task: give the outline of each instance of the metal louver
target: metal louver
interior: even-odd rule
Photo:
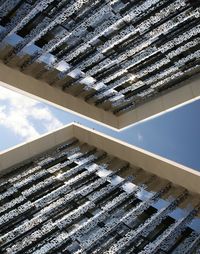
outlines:
[[[22,0],[20,1],[0,1],[0,34],[1,44],[0,57],[4,63],[36,78],[46,80],[50,85],[80,98],[91,104],[111,112],[116,115],[120,115],[171,89],[181,86],[180,82],[199,72],[199,64],[200,42],[199,36],[200,30],[200,10],[199,1],[179,0],[137,0],[133,1],[113,0],[102,1],[98,0],[59,1],[55,0],[29,1]]]

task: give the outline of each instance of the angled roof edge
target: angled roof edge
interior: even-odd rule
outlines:
[[[189,103],[200,98],[200,74],[194,76],[184,81],[185,85],[181,86],[166,93],[145,103],[130,111],[119,116],[117,116],[109,112],[90,104],[89,104],[82,99],[73,96],[60,90],[56,89],[45,82],[29,76],[15,69],[11,68],[0,62],[0,80],[5,87],[19,91],[50,104],[51,104],[63,110],[72,112],[78,115],[94,121],[118,131],[131,125],[148,119],[164,113],[168,111],[181,106],[184,104]]]
[[[110,112],[107,112],[102,109],[96,107],[87,103],[83,100],[79,98],[73,96],[67,93],[65,93],[61,90],[56,89],[45,82],[34,78],[19,71],[15,69],[9,67],[0,62],[0,81],[3,81],[2,85],[7,88],[17,91],[30,96],[34,98],[57,107],[65,111],[68,111],[76,114],[105,125],[110,127],[118,131],[118,119],[115,115]]]
[[[149,119],[173,110],[182,106],[190,103],[196,100],[200,99],[200,74],[193,76],[182,82],[184,84],[177,88],[169,89],[169,91],[147,102],[128,112],[124,114],[119,116],[119,128],[120,130],[124,129],[133,123],[137,123],[145,121]]]
[[[162,178],[166,179],[187,189],[193,192],[200,194],[200,172],[167,159],[129,144],[96,131],[77,124],[71,124],[54,131],[46,134],[37,139],[19,145],[0,153],[0,173],[3,174],[8,169],[15,165],[34,157],[59,145],[71,138],[75,137],[81,141],[89,144],[105,151],[110,154],[128,162],[132,165],[141,168]]]

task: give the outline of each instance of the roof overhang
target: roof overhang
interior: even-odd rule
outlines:
[[[39,138],[17,146],[0,153],[0,173],[2,174],[12,169],[13,165],[19,164],[45,152],[65,142],[71,138],[74,137],[81,141],[105,151],[109,154],[126,161],[132,165],[143,169],[160,177],[168,180],[174,183],[184,187],[189,190],[200,194],[200,172],[174,162],[139,148],[103,134],[77,124],[71,124],[52,132],[44,135]]]
[[[131,125],[148,119],[164,113],[191,102],[200,98],[200,74],[196,75],[184,81],[182,85],[177,88],[164,93],[158,97],[148,101],[132,110],[118,116],[109,111],[104,110],[86,102],[80,98],[64,92],[50,85],[44,81],[36,79],[4,64],[1,61],[0,66],[0,81],[2,81],[1,85],[19,92],[21,92],[55,106],[63,110],[72,112],[78,115],[94,121],[112,128],[116,130],[121,130]]]

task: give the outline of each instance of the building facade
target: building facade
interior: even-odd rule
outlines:
[[[120,129],[129,125],[187,102],[191,101],[200,96],[199,81],[199,60],[200,6],[198,0],[141,0],[137,1],[125,0],[107,0],[103,1],[97,0],[60,1],[56,0],[9,0],[0,2],[0,40],[1,44],[0,53],[0,77],[2,81],[15,88],[36,96],[61,107],[75,112],[115,128]]]
[[[78,125],[71,125],[57,131],[4,152],[0,154],[0,253],[13,254],[71,253],[76,254],[126,254],[130,253],[151,254],[200,254],[200,173],[191,169]],[[114,128],[119,129],[200,97],[199,69],[200,39],[200,2],[192,0],[70,0],[0,0],[0,80],[5,86],[25,92],[60,107],[82,115]]]
[[[194,254],[200,253],[200,193],[199,184],[200,174],[193,170],[172,162],[96,132],[78,125],[71,125],[5,152],[0,155],[0,170],[1,174],[0,183],[1,198],[0,215],[0,253],[77,253],[103,253],[107,254],[126,253],[132,253],[149,254],[153,253]],[[155,170],[159,169],[158,173],[154,174],[149,169]],[[173,181],[168,181],[170,176]]]

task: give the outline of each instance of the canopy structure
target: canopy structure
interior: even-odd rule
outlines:
[[[112,254],[137,253],[144,254],[171,253],[198,254],[200,249],[200,190],[199,186],[200,173],[188,168],[102,134],[79,125],[70,125],[39,138],[6,151],[0,154],[0,189],[1,193],[0,200],[1,204],[0,213],[0,253],[69,253],[74,254],[99,253]]]
[[[177,0],[173,1],[167,0],[107,0],[103,1],[97,0],[60,1],[54,0],[9,0],[0,2],[0,39],[1,43],[0,54],[0,80],[11,86],[43,99],[48,102],[110,126],[116,129],[120,129],[142,120],[198,98],[200,96],[199,67],[200,42],[199,38],[200,28],[200,10],[199,1],[185,0]]]

